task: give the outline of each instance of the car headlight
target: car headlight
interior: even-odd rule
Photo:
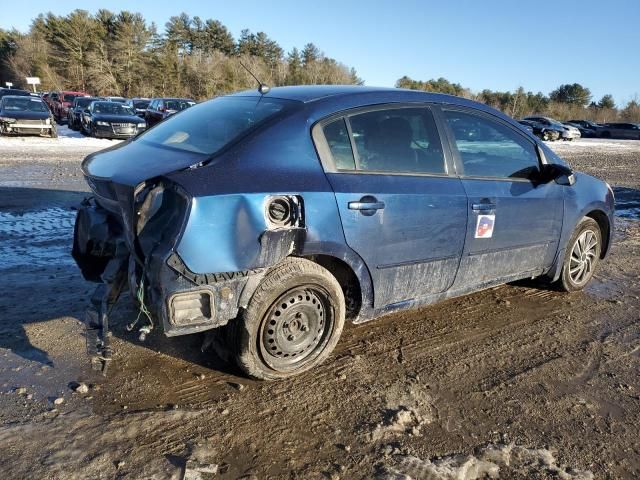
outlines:
[[[17,120],[15,118],[5,117],[0,117],[0,122],[11,123],[15,123]]]
[[[138,123],[137,125],[137,129],[140,130],[142,130],[146,128],[146,124],[144,123]]]
[[[95,123],[99,126],[108,126],[111,125],[107,122],[102,121],[98,121]]]

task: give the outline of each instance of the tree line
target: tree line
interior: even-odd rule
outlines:
[[[241,64],[245,65],[263,82],[271,86],[298,84],[362,84],[355,70],[325,55],[312,42],[285,53],[281,46],[264,32],[242,31],[237,40],[221,21],[183,14],[169,18],[162,33],[155,24],[147,22],[141,14],[124,11],[117,13],[102,9],[93,15],[83,10],[76,10],[67,15],[42,14],[34,19],[27,33],[0,29],[0,82],[11,81],[17,86],[24,86],[26,76],[39,76],[42,83],[40,90],[79,90],[98,95],[118,95],[129,97],[177,96],[194,98],[199,100],[238,90],[256,87],[256,82]]]
[[[570,84],[564,84],[546,95],[541,92],[534,93],[521,87],[513,91],[502,92],[485,89],[477,93],[457,83],[453,83],[444,78],[433,79],[425,81],[415,80],[403,75],[396,83],[396,87],[455,95],[479,101],[498,109],[515,118],[519,118],[533,114],[541,114],[562,120],[577,119],[587,119],[599,122],[611,122],[615,121],[632,122],[640,122],[640,103],[635,98],[621,108],[616,105],[612,95],[607,94],[597,101],[593,100],[590,90],[578,83]]]

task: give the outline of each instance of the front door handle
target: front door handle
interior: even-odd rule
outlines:
[[[492,203],[475,203],[471,205],[471,207],[473,211],[482,212],[486,212],[491,211],[496,209],[496,204]]]

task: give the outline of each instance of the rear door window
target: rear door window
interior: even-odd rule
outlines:
[[[432,113],[428,108],[407,108],[377,110],[353,115],[348,117],[357,154],[357,170],[376,172],[432,174],[446,174],[445,160],[440,140]]]
[[[339,170],[355,170],[355,162],[348,130],[343,117],[324,126],[323,131],[336,168]]]
[[[539,169],[539,161],[534,144],[522,135],[506,125],[483,116],[456,110],[444,110],[445,119],[453,135],[458,153],[464,169],[464,176],[504,178],[517,178],[530,179]]]

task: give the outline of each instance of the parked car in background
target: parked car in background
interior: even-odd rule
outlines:
[[[279,379],[307,371],[326,359],[338,342],[345,320],[361,323],[387,313],[420,306],[523,278],[539,277],[569,292],[584,289],[611,245],[614,216],[614,193],[604,181],[573,171],[541,141],[499,111],[466,99],[412,90],[336,86],[278,87],[267,92],[247,91],[206,101],[166,120],[131,141],[87,156],[81,167],[94,196],[84,202],[77,214],[73,254],[86,279],[101,282],[92,298],[95,308],[87,312],[87,344],[99,369],[111,358],[108,312],[126,284],[149,320],[139,327],[141,336],[154,327],[173,337],[223,327],[227,350],[248,375],[263,379]]]
[[[76,97],[82,97],[89,96],[87,93],[74,91],[62,91],[60,92],[53,92],[50,97],[50,107],[55,118],[58,123],[61,124],[67,120],[67,113],[73,102]]]
[[[0,98],[0,134],[18,134],[49,136],[55,138],[57,137],[57,130],[51,113],[47,105],[42,99],[32,97],[28,95],[6,95]]]
[[[124,139],[132,137],[145,130],[147,124],[141,119],[135,115],[133,111],[126,106],[118,102],[112,102],[101,100],[92,102],[82,115],[82,131],[88,135],[101,138],[118,139]]]
[[[125,104],[135,112],[139,117],[144,118],[147,109],[150,103],[150,99],[142,98],[133,98],[128,100]]]
[[[548,117],[536,116],[529,116],[524,118],[524,120],[532,120],[540,123],[548,127],[551,126],[557,127],[561,133],[560,138],[570,141],[581,137],[580,131],[576,128],[572,126],[565,125],[558,121],[554,119]]]
[[[82,113],[86,110],[93,101],[101,100],[101,97],[76,97],[73,101],[72,105],[69,109],[67,115],[67,123],[69,127],[73,130],[80,130],[81,128]]]
[[[128,99],[124,97],[114,96],[106,96],[102,98],[106,101],[120,103],[126,103]]]
[[[553,125],[546,125],[536,121],[530,120],[519,120],[518,123],[525,126],[530,128],[535,136],[543,140],[548,141],[555,141],[559,139],[563,133],[563,129]]]
[[[1,97],[10,95],[13,96],[30,96],[30,92],[26,91],[26,90],[10,88],[0,88],[0,99]]]
[[[601,128],[598,135],[602,138],[631,139],[635,139],[640,140],[640,124],[630,123],[606,123]]]
[[[168,117],[178,112],[186,109],[196,104],[194,100],[190,99],[172,98],[155,98],[150,101],[150,103],[145,113],[145,119],[149,127],[153,126]]]
[[[591,138],[597,137],[599,131],[601,127],[598,123],[587,120],[569,120],[567,123],[579,129],[581,133],[582,137]]]

